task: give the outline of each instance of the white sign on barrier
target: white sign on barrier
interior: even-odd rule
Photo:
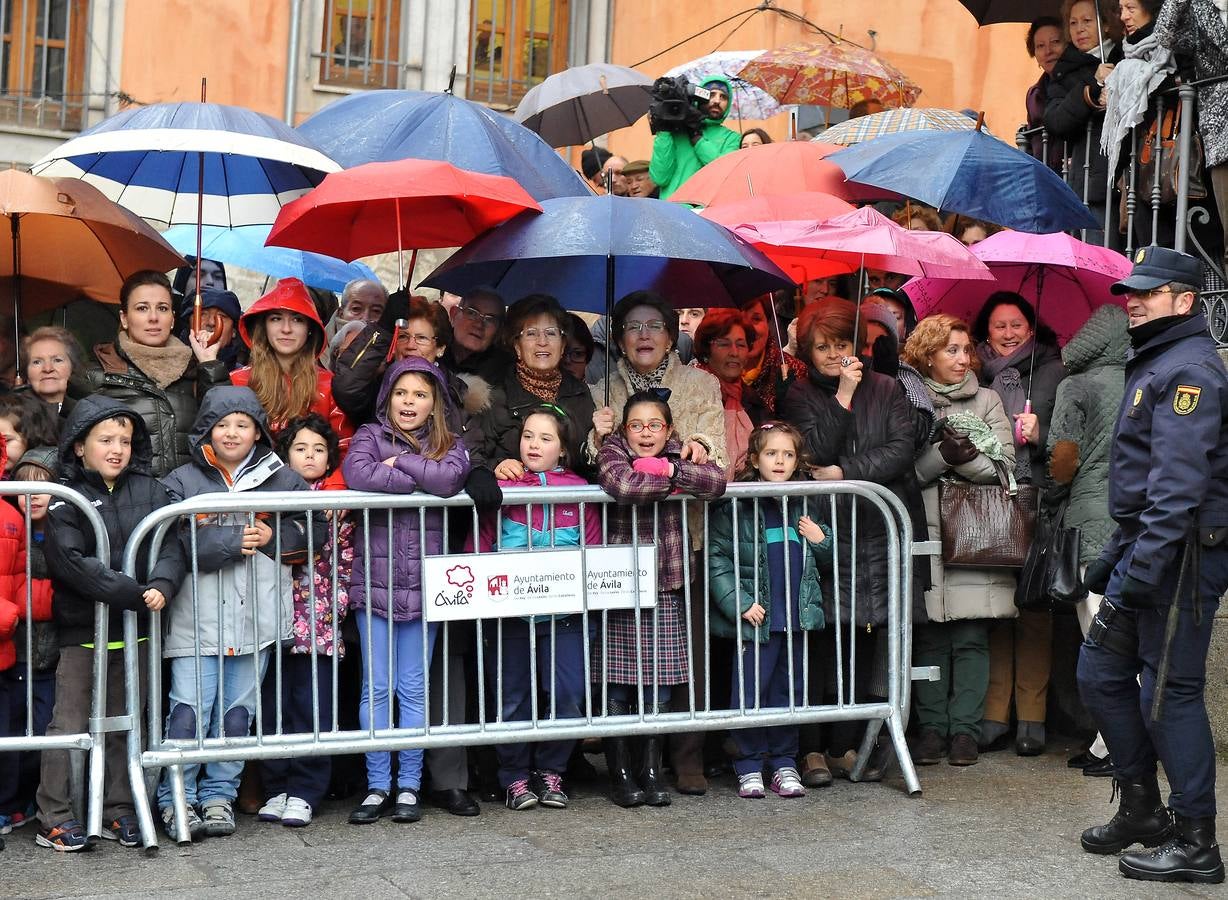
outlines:
[[[565,549],[434,556],[425,558],[422,581],[423,606],[426,620],[434,622],[542,615],[563,615],[581,612],[584,607],[584,589],[587,582],[588,610],[635,608],[637,578],[640,608],[653,608],[656,603],[656,546],[640,545],[638,571],[633,562],[633,547],[624,545],[575,549]],[[587,576],[581,562],[587,563]]]

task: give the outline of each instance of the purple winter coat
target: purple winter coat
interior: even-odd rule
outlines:
[[[442,397],[452,416],[451,402],[443,373],[430,362],[412,356],[394,364],[384,376],[377,399],[377,422],[363,425],[354,436],[342,468],[348,486],[355,490],[408,495],[418,490],[443,497],[452,496],[462,489],[470,469],[468,454],[459,438],[441,460],[433,460],[413,451],[407,442],[395,433],[387,418],[388,400],[394,384],[407,371],[421,372],[435,381],[437,398]],[[350,591],[351,608],[367,608],[365,568],[368,541],[370,554],[370,609],[377,615],[387,618],[391,593],[393,622],[411,621],[422,617],[420,555],[441,553],[444,546],[443,519],[441,511],[428,511],[425,516],[425,547],[420,546],[418,509],[405,509],[394,512],[390,537],[386,511],[371,511],[366,537],[361,533],[363,518],[360,512],[353,513],[357,528],[354,538],[354,565]],[[392,556],[393,584],[388,585],[388,565]],[[396,456],[395,466],[386,466],[383,461]],[[425,440],[426,428],[413,435]]]

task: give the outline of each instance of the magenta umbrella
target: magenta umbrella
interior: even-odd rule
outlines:
[[[938,311],[953,315],[971,323],[990,294],[1004,290],[1019,293],[1036,307],[1038,317],[1056,332],[1062,345],[1069,340],[1087,320],[1095,309],[1106,304],[1124,305],[1124,297],[1112,296],[1108,287],[1130,274],[1131,261],[1115,251],[1081,241],[1064,233],[1036,235],[1004,230],[973,246],[970,250],[989,267],[993,281],[972,281],[933,277],[917,277],[903,286],[920,318]]]

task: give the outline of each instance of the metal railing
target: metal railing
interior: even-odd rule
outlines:
[[[0,738],[0,752],[88,750],[87,833],[95,837],[101,835],[102,805],[105,770],[105,737],[108,732],[124,732],[131,735],[133,723],[139,723],[139,717],[130,720],[125,716],[106,716],[109,625],[107,604],[100,602],[94,604],[93,670],[88,727],[86,731],[56,735],[37,734],[34,723],[35,683],[33,624],[35,620],[31,555],[27,551],[24,572],[25,596],[12,599],[22,606],[22,617],[27,625],[24,636],[26,718],[22,734]],[[24,497],[26,501],[22,512],[25,546],[30,547],[34,540],[35,529],[30,510],[30,497],[48,495],[55,501],[69,503],[76,507],[93,533],[97,558],[106,560],[110,558],[109,541],[105,526],[97,510],[75,490],[52,482],[34,481],[0,481],[0,497]]]
[[[396,588],[395,559],[372,566],[370,550],[372,528],[410,527],[420,539],[416,568],[427,625],[421,629],[422,707],[429,710],[432,691],[452,691],[446,664],[440,685],[430,682],[430,651],[451,653],[463,639],[451,632],[457,618],[474,619],[477,711],[473,721],[449,721],[446,710],[439,725],[424,717],[421,727],[341,728],[336,654],[331,666],[311,668],[311,700],[328,691],[333,699],[331,722],[313,711],[311,728],[298,734],[284,730],[281,703],[282,655],[276,651],[288,633],[283,610],[278,621],[259,621],[259,604],[247,603],[252,648],[272,648],[265,677],[275,683],[276,708],[270,718],[257,691],[253,705],[254,734],[228,735],[197,720],[193,737],[168,737],[163,730],[160,676],[163,630],[155,620],[151,628],[148,746],[139,750],[139,693],[134,684],[128,691],[133,727],[128,762],[143,840],[148,849],[158,844],[143,774],[164,767],[182,840],[187,807],[183,766],[214,762],[530,742],[843,721],[868,722],[853,778],[860,778],[884,722],[910,794],[921,789],[904,740],[911,685],[911,555],[930,552],[930,545],[914,545],[909,517],[901,502],[882,486],[861,482],[730,485],[731,515],[753,515],[757,527],[768,504],[777,504],[785,521],[804,506],[826,518],[835,549],[831,573],[822,580],[828,609],[847,611],[821,633],[836,674],[824,702],[809,678],[820,638],[786,631],[790,659],[800,640],[801,696],[797,696],[791,661],[788,705],[721,701],[722,686],[711,684],[713,610],[708,600],[710,519],[717,505],[678,495],[652,507],[617,507],[598,487],[507,490],[493,533],[500,534],[509,511],[523,508],[527,522],[571,505],[581,522],[596,514],[606,535],[613,515],[632,515],[632,540],[615,551],[628,556],[620,565],[644,565],[673,512],[689,551],[654,568],[682,565],[682,585],[670,611],[635,577],[612,598],[589,575],[608,570],[610,545],[581,539],[574,548],[557,544],[558,518],[547,538],[530,536],[524,551],[499,546],[460,557],[427,553],[422,535],[460,523],[478,532],[481,522],[465,495],[449,498],[344,492],[211,494],[165,507],[143,520],[131,536],[124,570],[137,579],[135,547],[152,539],[151,560],[164,540],[181,539],[191,561],[188,576],[173,603],[190,606],[195,637],[191,655],[196,683],[186,688],[201,709],[203,661],[230,658],[199,629],[202,613],[224,604],[220,593],[206,600],[200,591],[212,576],[200,569],[198,530],[215,522],[254,523],[263,515],[273,526],[272,556],[280,559],[283,518],[346,510],[355,526],[355,560],[350,588],[362,582],[368,599],[373,578]],[[857,595],[858,540],[870,525],[885,545],[885,646],[877,662],[886,688],[873,697],[857,677],[857,638],[873,621],[868,599]],[[582,622],[584,676],[577,710],[560,711],[554,652],[544,672],[536,667],[537,641],[557,650],[561,625],[541,609]],[[528,614],[536,615],[529,629],[530,715],[512,719],[504,708],[504,633]],[[671,712],[645,702],[625,714],[611,714],[608,701],[615,686],[637,698],[664,694],[663,664],[653,651],[668,647],[663,628],[683,629],[686,677],[674,682]],[[580,571],[577,588],[553,592],[546,600],[563,606],[520,605],[490,611],[502,586],[483,575],[489,565],[498,565],[506,586],[551,583],[546,571]],[[365,647],[362,703],[372,706],[376,685],[374,662],[387,663],[387,695],[395,696],[392,628],[383,644],[367,614],[358,631]],[[620,617],[633,639],[634,684],[609,672],[612,633]],[[757,642],[738,658],[731,694],[741,698],[761,658]],[[758,584],[760,527],[752,547],[733,541],[735,573],[750,552]],[[332,552],[331,624],[339,622],[338,553]],[[128,645],[125,670],[131,682],[138,677],[138,648]],[[306,527],[307,556],[314,559],[320,535]],[[283,590],[290,570],[280,571],[263,589]],[[328,519],[326,540],[336,548],[339,517]],[[460,563],[468,563],[467,581],[450,580]],[[317,657],[317,623],[310,623],[311,655]],[[450,582],[436,593],[437,574],[443,566]],[[248,594],[260,576],[246,564]],[[313,566],[309,576],[313,597],[318,575]],[[539,704],[539,689],[551,697]]]

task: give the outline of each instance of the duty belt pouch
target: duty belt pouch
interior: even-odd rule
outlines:
[[[1198,540],[1200,545],[1205,548],[1218,547],[1224,544],[1228,537],[1228,526],[1200,526],[1198,529]]]

